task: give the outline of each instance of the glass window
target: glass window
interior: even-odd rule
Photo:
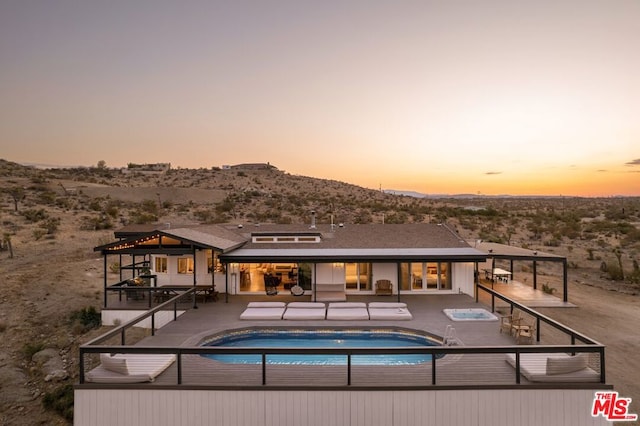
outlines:
[[[225,268],[223,263],[221,263],[216,253],[210,250],[207,255],[207,273],[210,275],[213,269],[217,273],[225,273]]]
[[[399,285],[400,290],[402,290],[406,291],[410,290],[410,278],[409,269],[410,264],[408,263],[401,263],[399,264],[400,270],[400,287]]]
[[[350,290],[370,291],[372,287],[371,282],[371,263],[345,263],[345,272],[346,288]]]
[[[167,258],[165,257],[156,257],[155,260],[155,272],[158,273],[167,273]]]
[[[438,263],[426,263],[426,272],[427,289],[438,289]]]
[[[451,290],[452,288],[451,274],[449,273],[450,267],[450,263],[439,263],[440,269],[439,273],[440,285],[440,290]]]
[[[192,258],[179,258],[178,261],[178,274],[193,274],[194,265],[193,260]]]

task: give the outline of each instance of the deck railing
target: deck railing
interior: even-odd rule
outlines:
[[[478,302],[479,296],[479,291],[483,291],[489,294],[491,298],[491,311],[496,312],[496,304],[495,299],[497,298],[509,304],[509,308],[511,315],[517,309],[533,317],[536,322],[536,341],[540,341],[541,324],[544,323],[570,337],[570,341],[571,345],[575,345],[577,339],[586,345],[592,345],[603,346],[598,342],[550,318],[507,297],[492,289],[481,284],[477,284],[478,293],[476,296],[476,302]]]
[[[535,318],[538,323],[543,322],[569,336],[571,345],[460,346],[438,346],[414,348],[246,348],[194,346],[190,347],[166,347],[126,345],[125,332],[141,322],[151,317],[151,335],[155,333],[154,318],[160,311],[174,310],[174,321],[179,321],[178,305],[194,295],[195,289],[191,289],[158,306],[80,347],[80,364],[79,379],[80,385],[89,386],[85,380],[86,357],[96,360],[96,354],[106,353],[131,354],[173,354],[176,358],[175,369],[168,382],[164,380],[160,383],[134,384],[138,386],[204,387],[222,389],[254,388],[259,385],[274,389],[279,386],[270,382],[272,367],[268,362],[269,355],[343,355],[346,359],[346,364],[339,374],[343,376],[345,384],[331,387],[353,388],[354,356],[369,355],[431,354],[431,362],[414,367],[419,371],[428,375],[428,379],[395,384],[384,381],[375,384],[359,385],[355,387],[371,389],[382,388],[431,389],[435,386],[450,387],[451,364],[447,364],[452,356],[475,356],[483,360],[474,367],[478,372],[492,362],[503,362],[504,354],[513,354],[515,358],[515,368],[506,383],[498,380],[494,383],[474,382],[473,377],[461,384],[455,384],[454,388],[536,387],[607,388],[605,372],[605,346],[537,312],[507,298],[486,287],[479,286],[480,290],[489,292],[492,297],[492,309],[496,297],[508,303],[512,309],[520,309]],[[599,382],[583,383],[566,382],[562,383],[521,383],[521,356],[529,353],[584,353],[597,355],[595,370],[599,372]],[[206,384],[193,378],[206,372],[197,370],[203,366],[194,360],[194,356],[213,355],[229,355],[233,354],[252,354],[260,356],[261,361],[258,367],[241,366],[241,374],[255,375],[254,380],[247,384],[225,381]],[[92,384],[90,386],[126,387],[132,384],[106,385]],[[304,388],[326,388],[326,385],[312,385],[306,382]],[[215,367],[222,371],[229,366],[219,362]],[[119,344],[107,344],[120,336]],[[306,374],[304,370],[296,370],[296,374]],[[185,381],[185,370],[190,378]],[[577,339],[584,344],[575,344]],[[490,357],[495,354],[503,357]]]

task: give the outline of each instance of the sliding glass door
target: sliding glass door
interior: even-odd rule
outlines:
[[[418,292],[422,291],[449,290],[452,288],[451,282],[450,263],[446,262],[410,262],[410,263],[400,263],[400,287],[401,291],[414,291]]]

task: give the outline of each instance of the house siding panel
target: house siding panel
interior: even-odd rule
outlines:
[[[139,390],[133,389],[75,389],[75,425],[90,426],[118,426],[122,425],[177,426],[211,425],[242,426],[343,426],[432,426],[440,425],[457,426],[530,426],[542,424],[546,426],[605,425],[610,424],[602,417],[592,418],[590,414],[594,390],[541,389],[537,390],[453,390],[431,391],[260,391]]]

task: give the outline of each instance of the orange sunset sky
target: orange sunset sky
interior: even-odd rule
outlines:
[[[368,187],[438,193],[607,196],[612,195],[640,195],[640,0],[587,0],[335,1],[165,1],[0,1],[0,158],[23,163],[72,166],[97,164],[100,159],[115,168],[129,163],[170,162],[174,167],[195,168],[250,162],[268,162],[289,173],[340,180]]]

